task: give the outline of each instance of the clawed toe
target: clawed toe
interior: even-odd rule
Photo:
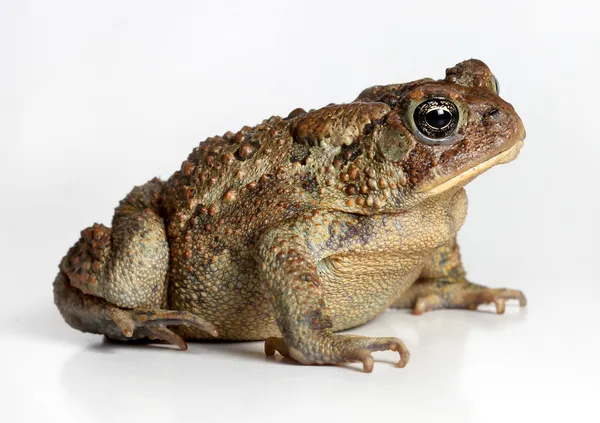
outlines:
[[[404,368],[408,362],[410,358],[410,353],[403,342],[400,339],[391,343],[389,348],[391,351],[395,351],[399,352],[400,358],[397,364],[397,367]]]
[[[280,337],[269,337],[265,342],[264,346],[265,354],[268,356],[274,356],[275,352],[279,352],[282,356],[286,357],[290,357],[289,349],[288,349],[287,345],[284,340]]]
[[[177,346],[182,350],[186,351],[188,347],[185,340],[165,326],[187,325],[200,329],[210,334],[215,337],[219,335],[217,328],[199,317],[187,311],[153,310],[126,310],[115,307],[109,310],[109,318],[112,319],[124,335],[129,338],[135,337],[146,337],[152,340],[161,340]]]
[[[278,352],[285,357],[290,357],[303,364],[336,364],[361,361],[363,365],[363,371],[367,373],[372,372],[374,365],[374,360],[371,352],[388,350],[398,352],[400,356],[397,367],[405,367],[409,360],[410,354],[404,343],[399,338],[374,338],[352,335],[334,335],[331,339],[331,347],[323,349],[319,347],[319,351],[310,351],[302,352],[294,348],[289,348],[283,338],[279,337],[272,337],[267,339],[264,346],[266,355],[271,356]]]
[[[483,292],[473,305],[475,309],[481,304],[489,304],[493,303],[495,306],[497,314],[504,314],[506,307],[506,300],[518,300],[520,307],[525,307],[527,304],[527,300],[525,296],[521,291],[506,289],[490,289]]]
[[[430,311],[436,308],[439,308],[442,304],[442,300],[440,296],[436,294],[429,294],[429,295],[418,297],[413,308],[412,313],[415,315],[420,315],[425,312]]]
[[[215,337],[219,335],[217,328],[212,324],[189,312],[185,311],[153,310],[147,311],[132,311],[132,317],[136,324],[136,326],[155,326],[159,325],[163,326],[170,325],[185,325],[195,327],[208,333]]]
[[[370,373],[373,371],[374,365],[374,360],[371,354],[367,350],[367,353],[365,357],[361,360],[363,364],[363,372],[366,373]]]
[[[154,340],[164,341],[172,345],[176,345],[180,350],[185,351],[188,349],[188,346],[184,339],[170,330],[164,327],[156,326],[152,327],[143,328],[143,332],[149,339]]]
[[[417,298],[413,307],[412,314],[419,315],[432,310],[443,308],[459,308],[472,310],[476,310],[480,304],[494,304],[496,309],[496,314],[503,314],[506,309],[506,300],[518,300],[520,306],[524,308],[527,304],[527,300],[525,296],[521,291],[509,289],[493,289],[471,284],[464,286],[457,284],[454,292],[443,295],[435,293],[424,295]]]
[[[359,336],[343,335],[336,336],[336,343],[342,347],[342,352],[339,362],[345,362],[362,361],[363,365],[363,371],[369,373],[373,370],[374,362],[371,352],[382,351],[391,351],[398,352],[400,357],[396,367],[402,368],[406,366],[410,358],[410,354],[403,341],[397,338],[372,338]]]

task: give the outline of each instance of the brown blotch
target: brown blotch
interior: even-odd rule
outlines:
[[[316,147],[321,142],[326,142],[334,146],[339,146],[352,143],[362,136],[364,128],[372,122],[382,118],[389,111],[389,107],[381,103],[353,103],[340,105],[331,105],[309,113],[297,120],[292,131],[294,141]]]
[[[187,161],[183,163],[182,169],[182,173],[186,176],[190,176],[193,172],[194,171],[196,166],[194,164]]]
[[[253,145],[249,143],[244,143],[235,151],[235,156],[238,160],[243,161],[247,160],[254,156],[256,152],[256,147]]]
[[[403,167],[408,177],[408,181],[413,185],[417,184],[423,180],[429,173],[430,169],[434,167],[434,159],[428,150],[420,144],[417,143],[405,161]],[[399,178],[399,182],[402,186],[401,180]]]
[[[230,165],[235,159],[234,155],[230,154],[232,153],[228,153],[223,156],[223,161],[226,165]]]
[[[469,146],[467,140],[463,140],[461,141],[442,153],[439,159],[439,164],[445,164],[452,161],[457,158],[469,153],[470,151]]]
[[[259,178],[259,182],[264,183],[266,182],[274,176],[270,174],[264,174]]]
[[[307,112],[302,108],[296,108],[289,113],[286,119],[292,119],[301,116],[305,115]]]
[[[223,200],[226,202],[232,202],[236,199],[237,195],[237,193],[235,190],[231,189],[224,194]]]
[[[360,147],[359,142],[354,142],[349,145],[342,144],[340,152],[335,156],[335,160],[340,162],[344,165],[350,162],[354,161],[363,153]]]

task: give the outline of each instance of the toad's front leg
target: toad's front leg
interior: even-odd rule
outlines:
[[[271,356],[277,351],[298,361],[303,364],[334,364],[361,361],[365,372],[372,372],[373,364],[372,352],[387,350],[397,351],[400,355],[398,367],[404,367],[409,360],[409,353],[402,341],[396,338],[373,338],[350,335],[333,335],[333,323],[330,310],[327,305],[321,281],[318,274],[316,264],[323,256],[333,252],[327,244],[329,229],[336,224],[332,214],[315,212],[284,224],[269,231],[262,236],[259,247],[261,278],[269,290],[277,321],[284,338],[269,338],[265,345],[265,352]],[[348,245],[336,248],[348,248]]]

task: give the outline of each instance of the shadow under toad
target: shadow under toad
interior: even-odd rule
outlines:
[[[374,375],[362,374],[360,363],[341,366],[303,366],[290,359],[265,357],[262,342],[227,343],[192,343],[187,353],[165,345],[128,345],[96,338],[67,361],[60,375],[61,383],[83,414],[90,412],[110,418],[116,414],[123,418],[138,418],[140,409],[149,408],[157,418],[164,409],[166,418],[190,418],[196,409],[199,417],[233,405],[244,412],[247,421],[252,421],[255,414],[262,420],[272,414],[275,418],[283,413],[311,419],[311,407],[335,407],[342,417],[345,412],[354,417],[369,416],[369,407],[376,407],[379,412],[388,410],[387,415],[452,417],[465,421],[470,418],[469,399],[462,396],[459,387],[464,361],[464,349],[470,330],[501,331],[526,318],[524,310],[508,312],[504,317],[487,312],[477,313],[453,310],[437,311],[416,317],[403,310],[390,310],[369,324],[351,331],[357,334],[375,336],[397,336],[404,339],[411,352],[411,361],[405,369],[393,368],[398,356],[391,353],[374,353],[375,363]]]

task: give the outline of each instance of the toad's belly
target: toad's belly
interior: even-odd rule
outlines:
[[[333,253],[317,263],[317,269],[322,282],[327,305],[332,313],[334,330],[344,330],[367,322],[383,311],[417,279],[425,263],[434,251],[454,238],[466,215],[466,196],[463,189],[425,203],[419,208],[398,215],[377,215],[370,217],[345,216],[348,226],[369,236],[369,243],[363,243],[360,237],[352,237],[350,232],[337,232],[348,241],[339,248],[330,247]],[[184,262],[172,271],[168,291],[170,308],[189,310],[217,326],[223,340],[256,340],[279,335],[269,294],[260,282],[257,249],[249,243],[242,249],[225,248],[205,261],[197,260],[189,264]],[[176,329],[185,337],[191,339],[208,338],[206,334],[192,328]],[[189,247],[183,246],[181,250],[186,251]]]
[[[332,311],[334,318],[334,331],[343,330],[363,324],[372,319],[389,307],[391,303],[415,282],[421,272],[424,262],[424,257],[415,255],[411,257],[399,252],[392,251],[385,253],[353,253],[329,257],[318,264],[319,273],[323,281],[327,303]]]
[[[329,257],[319,262],[317,268],[324,287],[326,302],[332,313],[335,331],[347,329],[363,324],[372,319],[382,312],[406,289],[416,280],[423,266],[423,258],[415,256],[407,256],[394,251],[384,254],[351,253]],[[170,291],[170,307],[177,309],[185,309],[204,318],[217,326],[220,332],[220,340],[260,340],[272,336],[280,336],[268,294],[259,281],[258,265],[249,266],[247,262],[243,269],[230,269],[226,274],[234,275],[226,283],[209,282],[191,284],[177,283],[178,288]],[[213,337],[195,329],[181,326],[173,329],[187,339],[208,339]]]

